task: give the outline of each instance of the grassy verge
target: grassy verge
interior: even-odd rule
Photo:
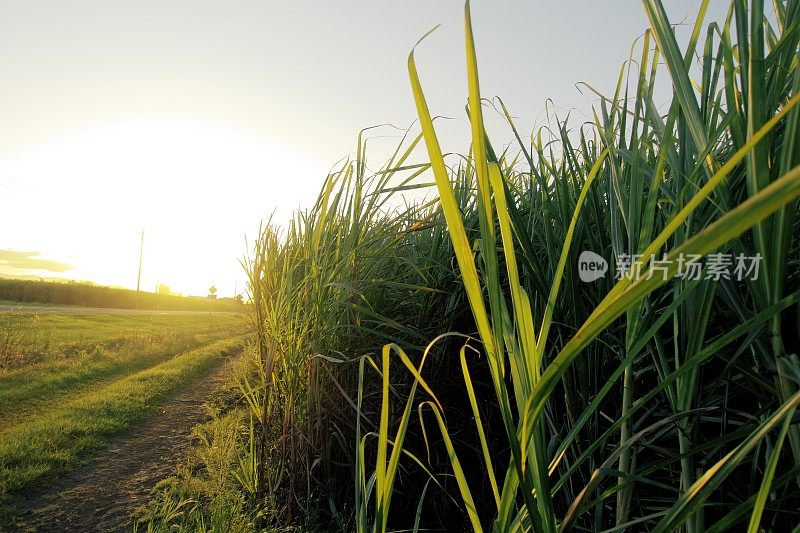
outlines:
[[[104,445],[105,439],[126,429],[142,419],[157,403],[205,374],[226,355],[241,349],[246,337],[239,336],[220,341],[205,347],[184,353],[168,361],[116,381],[98,390],[83,394],[57,408],[5,432],[0,440],[0,517],[8,520],[21,495],[35,488],[52,476],[69,471],[88,461],[92,454]]]
[[[190,451],[173,476],[164,480],[158,484],[155,497],[135,523],[136,530],[157,533],[172,531],[254,531],[253,519],[257,513],[249,504],[247,494],[237,479],[238,461],[247,448],[242,435],[245,426],[243,409],[235,409],[219,415],[193,429],[193,442]]]
[[[171,531],[254,531],[261,517],[274,513],[274,499],[261,503],[257,497],[257,475],[253,461],[253,425],[248,421],[247,410],[237,385],[238,380],[252,372],[253,353],[246,353],[233,366],[228,379],[205,405],[210,419],[192,428],[191,445],[173,475],[163,480],[155,487],[151,501],[135,513],[135,530],[156,533]]]

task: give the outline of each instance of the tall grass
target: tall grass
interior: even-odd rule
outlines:
[[[660,0],[643,1],[650,26],[621,72],[614,96],[601,95],[593,120],[577,129],[558,119],[524,141],[504,104],[497,102],[519,146],[497,153],[486,131],[469,6],[465,10],[468,112],[473,139],[469,155],[444,156],[412,53],[407,66],[422,132],[369,179],[361,140],[356,158],[331,175],[314,209],[295,217],[285,234],[270,225],[262,231],[249,264],[255,323],[261,341],[259,381],[242,385],[262,432],[259,468],[269,495],[286,491],[286,509],[305,510],[321,493],[329,499],[325,510],[343,529],[372,530],[451,526],[461,520],[475,530],[726,530],[733,528],[783,530],[800,522],[796,509],[800,471],[798,328],[799,277],[797,212],[800,181],[798,42],[800,38],[800,1],[775,1],[769,18],[761,0],[733,0],[726,21],[703,26],[707,2],[701,2],[688,43],[681,49]],[[637,256],[631,267],[643,274],[583,283],[577,276],[577,256],[588,249],[610,260],[612,274],[623,256]],[[712,254],[761,256],[757,279],[708,279]],[[389,210],[387,198],[433,175],[439,202]],[[675,93],[665,116],[653,101],[654,87],[663,76]],[[706,257],[699,280],[680,275],[685,257]],[[410,164],[411,153],[424,140],[426,163]],[[341,484],[355,483],[351,507],[346,507]],[[456,499],[460,514],[452,514],[454,503],[436,497],[443,492]],[[411,492],[406,479],[430,481]],[[471,336],[437,335],[456,330]]]
[[[269,223],[263,228],[246,265],[249,271],[254,324],[259,340],[259,375],[242,381],[241,388],[259,432],[259,490],[267,497],[278,495],[285,505],[278,521],[285,523],[312,512],[307,505],[317,491],[349,493],[350,479],[341,479],[354,460],[351,443],[356,427],[357,356],[392,340],[403,339],[405,345],[421,350],[442,324],[451,324],[461,298],[448,287],[455,280],[445,228],[436,222],[437,215],[430,204],[393,208],[387,200],[398,191],[416,187],[408,182],[428,166],[405,165],[414,147],[421,140],[420,136],[399,148],[384,169],[373,175],[366,174],[365,156],[367,141],[359,138],[357,156],[331,173],[314,208],[296,215],[286,229]],[[330,501],[334,509],[342,503]]]

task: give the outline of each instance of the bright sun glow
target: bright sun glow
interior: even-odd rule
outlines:
[[[72,264],[73,269],[62,274],[69,278],[135,288],[138,262],[139,232],[145,231],[142,289],[154,291],[158,282],[182,293],[203,295],[213,281],[223,296],[233,295],[234,289],[243,290],[245,279],[238,261],[245,253],[245,236],[254,237],[260,221],[270,216],[269,206],[279,206],[275,216],[284,221],[299,204],[305,204],[320,185],[327,169],[309,162],[308,155],[297,155],[270,140],[210,124],[156,119],[124,122],[73,132],[42,146],[0,159],[0,172],[18,184],[0,216],[0,226],[15,229],[3,240],[10,249],[39,251],[42,256]],[[54,275],[49,272],[35,272],[46,277]]]

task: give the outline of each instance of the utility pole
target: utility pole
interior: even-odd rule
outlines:
[[[137,281],[136,298],[136,309],[140,308],[139,307],[140,286],[141,276],[142,262],[143,250],[144,232],[143,228],[141,232],[139,260]]]

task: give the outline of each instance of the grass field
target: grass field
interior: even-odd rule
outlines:
[[[150,347],[166,347],[168,352],[172,345],[179,347],[223,334],[237,325],[238,318],[232,314],[121,314],[97,312],[86,314],[30,313],[23,310],[0,313],[0,373],[39,364],[66,366],[83,363],[87,357],[98,354],[119,357]]]
[[[0,509],[4,520],[9,520],[21,496],[33,489],[42,490],[55,475],[71,471],[90,460],[107,438],[125,430],[144,417],[157,404],[179,389],[199,379],[227,355],[239,351],[245,342],[242,319],[232,314],[111,314],[99,312],[88,314],[47,314],[35,315],[19,312],[0,313],[0,328],[5,338],[4,369],[0,371]]]

